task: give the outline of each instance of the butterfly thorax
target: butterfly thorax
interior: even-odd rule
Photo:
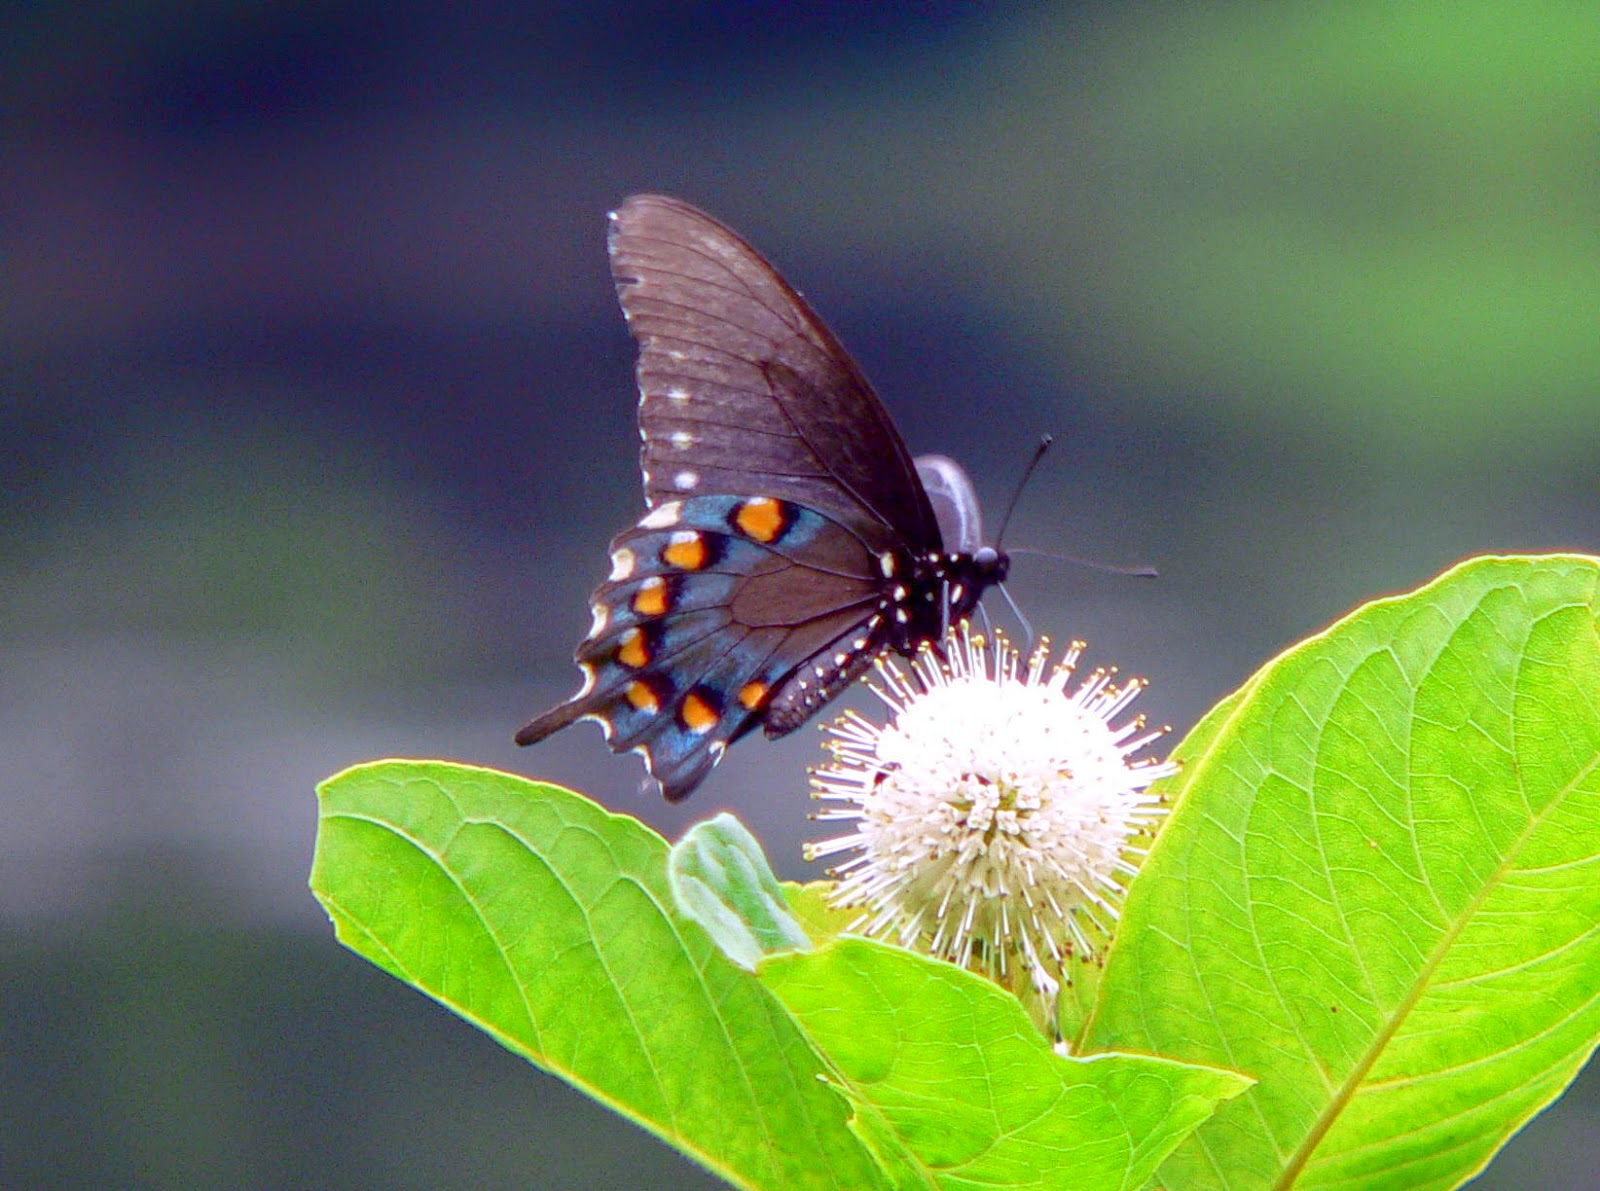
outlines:
[[[1004,581],[1009,569],[1009,556],[987,545],[971,553],[933,553],[900,559],[902,579],[887,586],[880,606],[889,629],[889,646],[906,655],[913,655],[924,642],[940,643],[949,627],[972,614],[988,587]]]

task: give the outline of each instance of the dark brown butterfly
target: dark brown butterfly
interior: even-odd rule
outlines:
[[[611,573],[593,594],[593,626],[576,653],[583,689],[518,732],[518,744],[529,745],[582,718],[598,720],[612,751],[636,750],[671,802],[687,798],[734,741],[759,725],[774,739],[802,725],[889,648],[908,655],[974,609],[985,589],[1006,577],[1007,556],[982,543],[978,508],[970,481],[956,463],[939,455],[914,460],[859,368],[799,295],[740,237],[701,211],[670,197],[636,194],[610,215],[609,254],[618,296],[638,349],[639,418],[646,514],[611,543]]]

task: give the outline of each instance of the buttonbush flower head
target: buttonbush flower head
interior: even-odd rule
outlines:
[[[1074,670],[1085,646],[1076,641],[1053,666],[1044,640],[1024,658],[1002,635],[989,644],[963,624],[950,631],[942,656],[927,648],[908,666],[893,660],[880,662],[875,690],[890,710],[884,726],[851,711],[828,725],[830,761],[813,773],[813,795],[827,805],[815,818],[848,826],[846,833],[807,847],[808,859],[849,854],[832,868],[834,905],[861,909],[850,929],[942,957],[984,974],[1021,995],[1024,975],[1045,1005],[1052,1005],[1072,955],[1094,960],[1111,934],[1124,889],[1165,809],[1146,787],[1177,769],[1173,763],[1134,759],[1166,730],[1147,730],[1142,716],[1116,722],[1145,684],[1140,680],[1117,681],[1115,671],[1097,670],[1073,686]]]

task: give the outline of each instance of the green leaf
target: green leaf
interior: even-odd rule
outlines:
[[[795,918],[758,842],[735,816],[725,813],[694,825],[669,852],[667,874],[678,907],[683,914],[701,925],[731,961],[752,972],[761,956],[785,950],[808,950],[811,944],[804,929]]]
[[[786,1013],[752,976],[729,963],[701,930],[674,911],[665,875],[666,843],[633,819],[614,815],[570,792],[493,771],[439,762],[386,761],[352,768],[324,783],[312,887],[346,945],[489,1032],[505,1045],[635,1120],[737,1186],[770,1188],[881,1187],[883,1178],[845,1123],[845,1106],[819,1079],[824,1065]]]
[[[832,1064],[838,1088],[856,1110],[852,1125],[900,1187],[1126,1189],[1142,1187],[1167,1153],[1224,1100],[1246,1089],[1250,1081],[1234,1073],[1131,1054],[1067,1060],[1054,1052],[1014,998],[973,973],[875,941],[846,937],[816,951],[779,955],[762,962],[758,976],[777,994]]]
[[[1182,1145],[1160,1173],[1173,1188],[1454,1188],[1481,1169],[1511,1134],[1566,1087],[1600,1040],[1600,563],[1583,556],[1475,559],[1415,593],[1371,604],[1274,661],[1199,726],[1177,751],[1185,768],[1168,786],[1179,802],[1129,896],[1084,1040],[1091,1047],[1144,1050],[1243,1070],[1261,1081]]]
[[[836,883],[831,880],[818,880],[803,884],[785,883],[784,889],[789,908],[810,940],[815,944],[826,942],[845,932],[861,913],[858,908],[837,908],[830,903],[829,896]]]

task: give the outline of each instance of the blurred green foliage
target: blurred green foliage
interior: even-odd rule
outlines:
[[[1535,454],[1546,462],[1592,453],[1600,393],[1600,203],[1594,63],[1600,59],[1600,9],[1582,4],[1468,3],[1261,6],[1241,3],[1150,11],[1108,10],[1090,22],[1059,15],[1023,29],[995,66],[1007,85],[994,106],[997,143],[954,158],[966,178],[975,153],[994,153],[1007,163],[983,189],[1013,272],[999,296],[1057,357],[1084,370],[1084,341],[1095,346],[1091,369],[1127,400],[1154,405],[1203,399],[1231,419],[1324,435],[1419,463]]]
[[[229,641],[270,651],[281,667],[275,677],[300,693],[337,686],[356,692],[399,676],[409,683],[448,673],[474,654],[470,619],[461,615],[456,550],[439,527],[433,508],[325,429],[249,416],[192,413],[131,419],[79,457],[89,474],[0,529],[0,637],[31,647],[83,637],[195,640],[202,655]]]

